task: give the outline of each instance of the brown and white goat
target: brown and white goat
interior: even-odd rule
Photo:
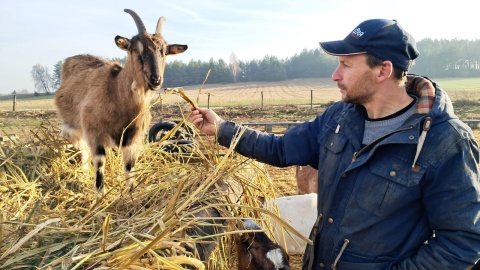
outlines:
[[[289,261],[289,256],[282,247],[276,244],[263,232],[253,232],[249,233],[246,233],[236,238],[236,242],[238,259],[238,270],[290,270]],[[261,230],[261,227],[252,220],[248,219],[244,221],[244,227],[248,230]]]
[[[243,227],[247,230],[253,230],[255,231],[235,235],[236,248],[237,254],[237,270],[290,270],[289,261],[289,256],[282,247],[272,241],[252,219],[243,220]],[[221,219],[221,213],[214,208],[207,208],[206,210],[195,214],[195,218],[203,220],[203,225],[189,227],[186,231],[188,235],[195,237],[201,237],[203,241],[195,243],[195,247],[186,245],[186,249],[196,255],[201,260],[207,262],[218,244],[219,238],[212,235],[222,234],[226,228],[226,219]]]
[[[161,32],[162,24],[165,18],[161,17],[158,21],[155,34],[147,33],[145,26],[139,16],[133,10],[125,9],[133,18],[139,33],[130,39],[116,35],[115,40],[116,46],[127,52],[127,58],[124,68],[120,64],[90,55],[79,55],[67,58],[62,67],[61,85],[55,95],[55,102],[58,114],[62,121],[62,136],[69,140],[78,148],[84,152],[89,148],[95,171],[95,187],[103,192],[106,155],[106,147],[115,146],[122,148],[124,167],[127,180],[127,185],[131,187],[130,173],[133,169],[138,155],[138,148],[142,143],[151,118],[148,108],[155,93],[162,86],[166,55],[181,53],[188,49],[187,45],[169,44],[163,38]],[[89,155],[83,154],[82,163],[86,164]]]

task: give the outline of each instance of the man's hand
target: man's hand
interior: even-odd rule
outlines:
[[[201,108],[195,107],[192,111],[189,121],[199,130],[208,135],[215,135],[219,127],[220,123],[225,121],[217,115],[214,111],[210,109]]]

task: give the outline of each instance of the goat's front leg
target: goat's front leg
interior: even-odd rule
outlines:
[[[128,146],[122,147],[123,160],[124,168],[126,183],[126,188],[130,190],[128,191],[133,191],[134,178],[132,174],[132,172],[134,169],[137,157],[137,153],[136,148],[133,144]]]
[[[93,155],[93,159],[92,157],[94,167],[95,177],[95,186],[98,192],[105,193],[104,186],[104,177],[106,158],[106,151],[104,146],[98,145],[97,145],[94,151],[92,151]]]
[[[81,156],[81,168],[86,171],[87,170],[89,169],[89,159],[90,155],[88,147],[86,143],[82,140],[83,141],[80,141],[78,145],[79,145],[78,149],[79,149]]]
[[[75,149],[79,150],[81,157],[81,168],[84,170],[88,170],[89,166],[88,162],[90,156],[89,147],[86,142],[83,138],[81,131],[78,129],[73,128],[69,125],[65,124],[61,124],[61,129],[60,136],[70,141]]]

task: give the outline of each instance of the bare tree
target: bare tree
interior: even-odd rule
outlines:
[[[61,81],[61,68],[63,63],[62,61],[58,61],[54,66],[53,83],[53,87],[55,90],[59,88]]]
[[[237,82],[237,77],[240,72],[238,61],[238,60],[235,54],[232,52],[230,56],[230,66],[231,72],[233,76],[234,82]]]
[[[47,94],[51,94],[53,91],[54,87],[53,78],[50,74],[47,66],[42,66],[39,64],[35,64],[37,65],[34,65],[31,72],[32,78],[34,82],[34,86],[36,90],[36,92],[44,92]]]

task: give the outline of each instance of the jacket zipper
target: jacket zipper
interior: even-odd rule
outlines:
[[[411,125],[404,128],[399,129],[389,133],[377,139],[359,150],[360,151],[354,152],[351,163],[355,162],[359,155],[374,147],[377,144],[388,137],[394,134],[399,132],[408,130],[413,129],[413,125]]]

